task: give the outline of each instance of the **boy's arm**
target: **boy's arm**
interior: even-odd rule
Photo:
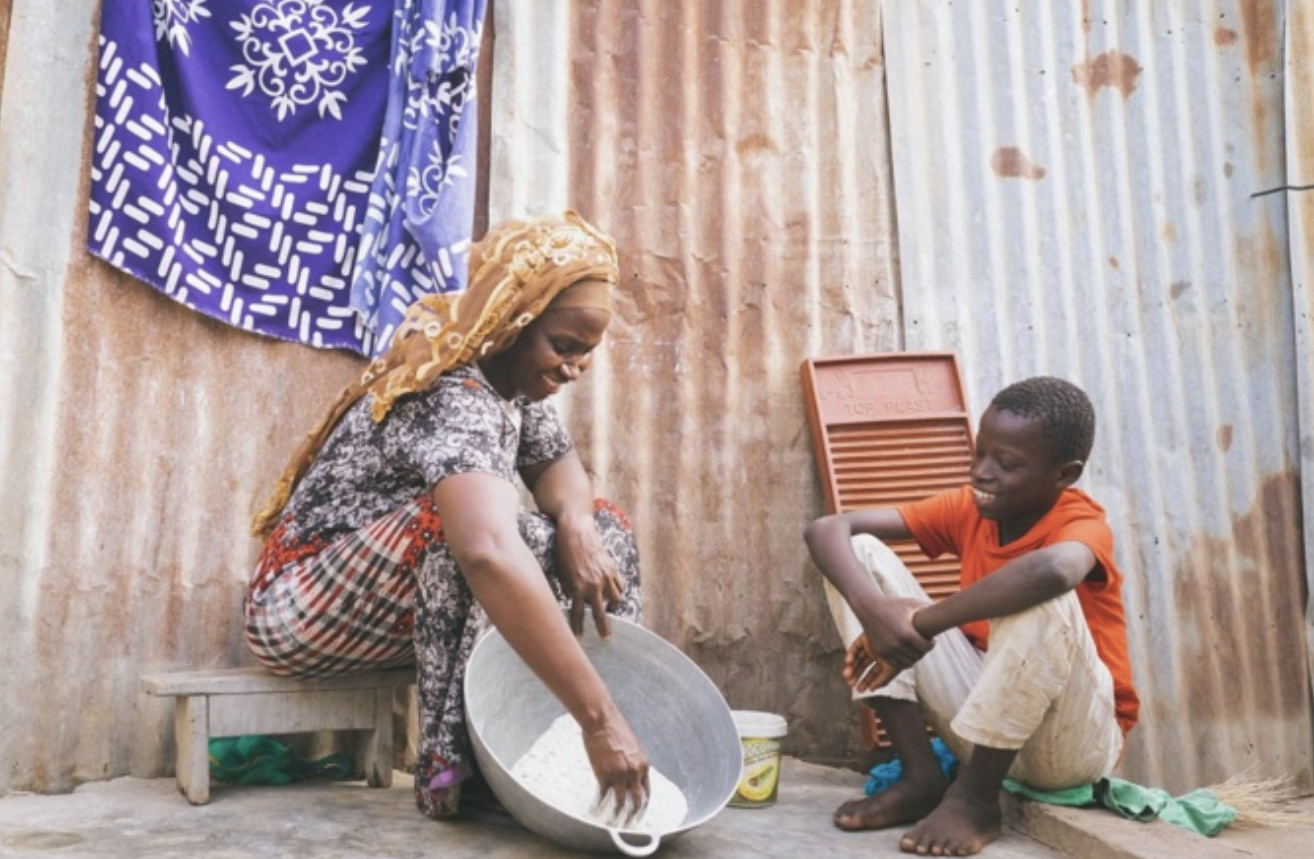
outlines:
[[[913,613],[927,605],[920,601],[882,595],[875,585],[871,575],[854,553],[850,539],[856,534],[869,534],[884,541],[910,538],[911,534],[900,513],[895,508],[877,508],[827,516],[814,521],[805,531],[805,539],[814,563],[841,595],[862,625],[870,646],[876,654],[900,669],[906,668],[917,662],[934,645],[929,636],[923,636],[912,624]]]
[[[1029,553],[1013,560],[968,587],[936,603],[920,609],[912,621],[921,635],[931,639],[945,631],[968,622],[1006,616],[1020,612],[1072,590],[1095,568],[1097,560],[1093,551],[1082,542],[1064,541]]]

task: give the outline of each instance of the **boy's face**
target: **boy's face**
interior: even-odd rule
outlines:
[[[1043,434],[1039,420],[996,409],[992,405],[981,418],[971,470],[971,480],[977,509],[983,518],[997,521],[1015,531],[1017,537],[1042,517],[1054,504],[1064,488],[1072,483],[1070,463],[1057,462]]]

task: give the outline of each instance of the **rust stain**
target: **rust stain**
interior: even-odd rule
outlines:
[[[1174,281],[1170,286],[1170,294],[1172,299],[1176,300],[1190,288],[1191,282],[1184,280]]]
[[[1217,431],[1216,438],[1219,447],[1221,451],[1226,452],[1230,450],[1233,444],[1234,438],[1234,427],[1231,423],[1222,425]]]
[[[95,140],[95,134],[85,134],[83,140],[78,187],[78,199],[70,235],[71,251],[71,276],[76,276],[80,257],[84,263],[88,257],[85,251],[87,229],[89,221],[90,180],[92,157]],[[95,128],[96,82],[99,58],[99,21],[100,11],[98,6],[93,29],[88,37],[87,54],[93,60],[87,64],[84,74],[84,111],[87,128]],[[9,0],[0,0],[0,6],[8,4]],[[87,268],[82,265],[82,275],[86,274]]]
[[[778,147],[768,135],[761,133],[755,133],[740,138],[736,143],[736,152],[741,156],[749,153],[778,151]]]
[[[477,135],[476,148],[477,152],[472,239],[477,240],[487,232],[489,217],[488,211],[490,182],[492,109],[494,96],[492,59],[495,50],[496,22],[494,15],[495,4],[489,3],[486,7],[484,25],[479,48],[479,56],[483,61],[476,63],[476,91],[478,95],[476,107]]]
[[[1285,238],[1280,238],[1280,230],[1272,223],[1265,220],[1257,233],[1238,234],[1233,240],[1233,249],[1239,269],[1250,273],[1254,288],[1266,287],[1273,290],[1278,282],[1275,275],[1286,270],[1287,260],[1287,252],[1285,248]]]
[[[993,154],[991,160],[991,166],[996,175],[1002,178],[1020,178],[1032,180],[1043,179],[1047,172],[1044,167],[1033,162],[1017,147],[1000,147]]]
[[[1229,178],[1233,175],[1234,169],[1233,165],[1229,162],[1225,162],[1223,166],[1223,171],[1226,178]]]
[[[1254,506],[1233,518],[1231,534],[1224,538],[1203,536],[1193,540],[1174,571],[1174,598],[1179,611],[1175,639],[1180,643],[1179,696],[1157,696],[1149,703],[1157,718],[1180,726],[1183,731],[1201,730],[1208,725],[1239,725],[1268,720],[1289,725],[1291,737],[1255,737],[1259,749],[1242,761],[1219,755],[1210,765],[1235,771],[1263,758],[1262,747],[1289,741],[1307,731],[1310,719],[1310,679],[1303,659],[1291,657],[1304,651],[1301,610],[1303,598],[1299,477],[1293,470],[1272,475],[1264,481]],[[1233,755],[1247,757],[1245,750],[1236,749]]]
[[[1257,161],[1256,165],[1261,173],[1268,168],[1268,153],[1265,134],[1269,111],[1268,104],[1259,96],[1252,99],[1251,109],[1252,121],[1252,131],[1255,141],[1257,156]]]
[[[1116,269],[1120,268],[1120,263],[1119,259],[1115,256],[1110,256],[1108,259],[1108,263],[1112,268]]]
[[[1278,16],[1278,6],[1276,0],[1242,0],[1239,4],[1244,30],[1246,60],[1252,75],[1260,72],[1274,63],[1278,52],[1281,35]]]
[[[1175,225],[1171,222],[1165,222],[1161,228],[1161,236],[1165,242],[1174,242],[1177,235]]]
[[[1229,28],[1217,26],[1214,31],[1214,44],[1220,47],[1227,47],[1235,44],[1239,39],[1237,32]]]
[[[1135,58],[1116,49],[1112,49],[1096,56],[1088,61],[1074,65],[1072,69],[1072,74],[1074,82],[1086,89],[1089,97],[1093,98],[1101,88],[1108,87],[1120,91],[1124,97],[1130,96],[1136,86],[1136,80],[1143,68]]]
[[[1305,184],[1311,181],[1308,177],[1314,176],[1314,132],[1314,106],[1309,98],[1292,99],[1291,111],[1287,119],[1288,127],[1299,130],[1287,136],[1288,160],[1294,162],[1287,172],[1293,181]],[[1314,49],[1314,9],[1307,2],[1288,7],[1286,29],[1292,41],[1288,49],[1292,56],[1308,56],[1310,51]]]
[[[11,10],[12,0],[0,0],[0,105],[3,104],[4,85],[8,42],[11,18]]]

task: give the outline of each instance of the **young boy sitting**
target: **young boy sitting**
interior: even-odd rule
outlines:
[[[805,532],[811,556],[828,581],[827,595],[847,651],[844,678],[877,713],[903,765],[903,778],[880,794],[841,805],[834,823],[845,830],[876,829],[917,822],[899,841],[902,851],[934,856],[975,854],[1001,834],[999,790],[1006,775],[1039,789],[1054,790],[1090,783],[1111,773],[1140,706],[1132,684],[1119,570],[1113,560],[1113,539],[1102,508],[1072,484],[1080,478],[1094,438],[1094,408],[1076,385],[1043,376],[1016,383],[998,393],[980,420],[969,485],[904,506],[850,512],[817,519]],[[881,542],[912,537],[932,559],[948,551],[961,559],[961,590],[934,605],[894,553]],[[963,763],[952,785],[943,776],[926,730],[927,722]]]

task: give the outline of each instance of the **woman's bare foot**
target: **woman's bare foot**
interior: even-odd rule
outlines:
[[[874,830],[919,821],[937,807],[946,793],[948,781],[941,775],[939,780],[913,781],[906,778],[895,783],[885,790],[873,796],[847,802],[841,805],[834,814],[834,823],[838,828],[849,831]]]
[[[977,796],[957,782],[947,792],[938,806],[899,840],[900,849],[905,852],[934,856],[963,856],[976,854],[1001,835],[1002,816],[997,794],[986,800]]]

